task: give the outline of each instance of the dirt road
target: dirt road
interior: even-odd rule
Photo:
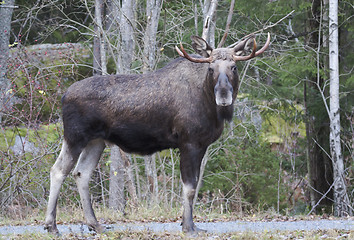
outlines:
[[[244,232],[284,231],[302,231],[325,230],[345,230],[354,231],[354,220],[313,220],[307,221],[279,222],[275,221],[269,222],[251,222],[241,221],[219,222],[196,223],[197,226],[208,231],[208,233],[213,233],[217,234],[221,233]],[[111,225],[105,225],[112,231],[130,231],[128,230],[137,231],[144,231],[144,230],[156,232],[180,232],[181,228],[180,223],[175,222],[171,223],[160,223],[154,222],[146,223],[136,222],[134,223],[119,223]],[[0,226],[0,239],[1,235],[33,233],[45,233],[43,226]],[[67,234],[69,233],[80,234],[90,233],[86,225],[58,225],[58,228],[61,234]]]

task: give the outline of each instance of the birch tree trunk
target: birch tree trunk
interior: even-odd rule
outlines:
[[[104,34],[103,20],[104,10],[104,1],[102,0],[95,0],[95,14],[96,38],[97,36],[99,42],[100,64],[101,64],[100,69],[102,73],[102,75],[106,75],[107,73],[106,51],[105,48],[105,42],[103,34]],[[98,59],[94,60],[97,61],[97,60]]]
[[[111,56],[116,58],[116,74],[131,73],[131,64],[134,58],[135,41],[134,38],[135,16],[135,0],[125,0],[121,1],[111,0],[107,2],[107,33],[112,42],[117,45],[112,47],[118,51]],[[127,156],[117,145],[111,146],[110,173],[109,204],[110,208],[119,210],[123,212],[125,204],[124,190],[126,185],[133,204],[136,205],[137,199],[136,190],[132,173],[131,165]]]
[[[131,73],[131,65],[134,60],[135,41],[135,34],[134,30],[136,26],[135,12],[136,12],[136,0],[125,0],[121,1],[115,0],[107,0],[107,33],[113,47],[116,51],[111,53],[113,58],[115,58],[116,68],[116,73],[119,74],[127,73],[127,74]]]
[[[163,0],[146,0],[146,25],[145,32],[143,40],[144,44],[143,55],[143,74],[154,69],[156,64],[157,40],[157,36],[158,24],[161,10],[162,6]],[[158,193],[156,165],[156,161],[155,157],[149,156],[145,156],[144,159],[145,167],[148,180],[148,192],[154,196],[154,199],[156,199]]]
[[[210,46],[214,48],[215,48],[215,31],[216,11],[218,3],[218,0],[205,0],[203,1],[205,2],[201,3],[203,11],[203,27],[202,38],[207,41]]]
[[[134,37],[135,19],[134,13],[135,13],[135,0],[123,0],[121,5],[120,18],[119,26],[121,37],[121,57],[122,73],[131,73],[131,65],[134,59],[135,41]]]
[[[108,204],[109,208],[123,212],[124,212],[125,204],[126,204],[124,190],[124,177],[125,173],[124,168],[124,163],[119,149],[116,145],[112,145],[111,148],[110,167],[109,178],[109,199]]]
[[[153,155],[147,156],[144,157],[145,168],[145,172],[147,177],[147,183],[149,195],[152,195],[152,199],[156,202],[158,198],[158,191],[159,193],[158,186],[157,176],[156,163],[156,156],[154,153]]]
[[[333,167],[334,193],[334,214],[341,217],[349,215],[352,215],[352,210],[350,207],[350,203],[344,178],[344,170],[343,157],[341,149],[340,132],[341,124],[340,126],[339,97],[339,72],[338,49],[338,0],[329,0],[329,61],[330,83],[330,111],[329,115],[330,121],[330,149]]]
[[[7,68],[9,55],[9,44],[11,25],[12,14],[13,12],[15,0],[7,0],[0,3],[0,124],[2,121],[2,110],[8,103],[7,97],[7,93],[9,86],[9,82],[6,76],[7,72]]]
[[[155,66],[156,62],[157,36],[158,24],[161,10],[162,6],[163,0],[146,0],[146,17],[147,22],[144,36],[143,40],[144,44],[143,55],[143,73],[153,70]]]

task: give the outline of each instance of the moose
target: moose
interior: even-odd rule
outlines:
[[[89,191],[89,179],[96,166],[105,147],[105,142],[116,144],[125,152],[145,155],[169,148],[178,148],[180,152],[180,169],[183,185],[183,203],[182,230],[187,233],[194,233],[203,230],[196,227],[193,221],[193,201],[200,172],[201,162],[208,146],[219,138],[222,133],[225,121],[231,121],[233,116],[233,106],[238,92],[239,80],[236,62],[248,60],[261,54],[270,46],[270,33],[263,47],[256,52],[255,35],[250,35],[231,48],[220,48],[212,49],[204,39],[195,36],[191,37],[193,49],[200,55],[189,55],[181,45],[175,49],[181,57],[173,60],[163,68],[150,73],[139,75],[115,75],[93,76],[77,82],[70,86],[62,98],[62,115],[64,131],[64,138],[60,154],[50,172],[50,189],[45,222],[45,228],[50,232],[59,234],[56,223],[56,208],[61,186],[67,176],[74,167],[73,174],[78,188],[86,222],[90,229],[100,233],[105,231],[105,227],[99,224],[95,216],[92,206]],[[252,53],[247,55],[246,50]]]

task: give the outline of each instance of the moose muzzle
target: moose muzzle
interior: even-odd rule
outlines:
[[[217,83],[214,88],[214,91],[216,103],[219,106],[228,106],[232,104],[233,98],[232,100],[233,89],[232,85],[231,85],[227,76],[225,73],[220,73],[218,77],[218,79]]]

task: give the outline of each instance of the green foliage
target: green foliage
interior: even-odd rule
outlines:
[[[212,156],[207,165],[204,185],[202,191],[208,190],[212,192],[221,191],[225,197],[229,198],[233,195],[239,195],[253,206],[260,206],[266,209],[270,207],[276,207],[277,204],[278,188],[279,165],[282,158],[270,150],[269,143],[261,139],[254,126],[250,125],[240,125],[234,129],[233,133],[235,137],[228,137],[215,156]],[[285,198],[282,186],[280,192],[281,202]],[[241,191],[238,193],[235,191]]]
[[[62,127],[59,123],[52,124],[44,125],[40,126],[35,129],[31,129],[24,127],[16,127],[18,126],[2,128],[0,131],[0,150],[5,151],[13,146],[15,142],[15,136],[19,136],[25,139],[24,141],[28,141],[34,144],[35,147],[43,147],[43,143],[47,147],[52,145],[58,142],[61,137],[62,133]],[[37,140],[45,139],[45,143]]]
[[[267,102],[267,104],[260,107],[262,110],[262,115],[264,120],[262,124],[262,135],[267,139],[268,137],[275,136],[284,140],[292,138],[292,134],[296,133],[296,137],[306,137],[306,131],[304,121],[304,117],[303,106],[294,104],[290,102],[286,101],[275,101],[273,102]]]

